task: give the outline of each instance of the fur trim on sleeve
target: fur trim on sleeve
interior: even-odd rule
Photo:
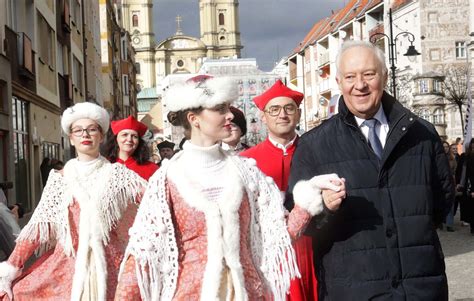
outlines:
[[[295,204],[309,212],[311,216],[319,215],[323,210],[323,203],[321,194],[321,190],[313,186],[310,181],[305,181],[303,180],[298,182],[295,186],[293,190],[293,195]]]
[[[5,292],[6,292],[10,300],[13,300],[13,296],[12,289],[11,285],[14,280],[21,275],[21,269],[18,268],[5,261],[0,263],[0,292],[4,291]]]

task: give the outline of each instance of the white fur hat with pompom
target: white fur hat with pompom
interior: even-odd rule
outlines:
[[[176,112],[189,109],[204,108],[212,108],[220,104],[234,102],[238,97],[237,83],[229,77],[212,77],[204,75],[199,75],[188,80],[184,83],[173,84],[164,94],[164,101],[168,110],[172,112]]]
[[[65,134],[70,134],[71,129],[71,125],[76,121],[80,119],[90,119],[96,121],[101,128],[104,134],[108,132],[110,121],[110,117],[107,111],[102,107],[96,104],[89,102],[82,102],[74,105],[66,109],[63,113],[61,120],[61,126]]]

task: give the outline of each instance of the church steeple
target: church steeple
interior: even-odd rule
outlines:
[[[155,68],[154,53],[155,44],[153,28],[153,0],[122,0],[122,12],[124,27],[130,33],[133,47],[135,48],[136,54],[135,59],[139,70],[137,76],[137,81],[141,88],[148,88],[156,85],[155,78]]]
[[[214,58],[231,57],[240,57],[240,51],[242,48],[240,37],[239,24],[238,0],[199,0],[200,16],[200,22],[201,40],[205,43],[208,48],[208,57]]]

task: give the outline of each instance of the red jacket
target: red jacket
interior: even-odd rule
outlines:
[[[149,161],[143,164],[139,165],[133,157],[129,157],[126,161],[124,161],[118,158],[116,162],[119,163],[124,164],[126,167],[135,172],[143,178],[148,181],[148,180],[155,172],[158,168],[158,166],[154,163]]]
[[[273,145],[268,138],[266,140],[251,148],[239,153],[243,156],[255,159],[258,167],[264,174],[273,178],[275,182],[281,191],[286,191],[288,187],[288,183],[291,161],[298,141],[298,137],[291,146],[287,149],[286,153],[281,149]]]

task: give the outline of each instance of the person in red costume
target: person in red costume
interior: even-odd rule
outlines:
[[[274,85],[262,94],[252,99],[256,105],[261,111],[262,122],[267,126],[268,132],[268,136],[266,140],[255,146],[241,153],[239,155],[255,159],[258,167],[268,176],[272,177],[281,191],[284,192],[288,189],[288,182],[291,162],[298,140],[298,136],[296,132],[296,126],[300,119],[301,113],[299,106],[303,99],[304,95],[287,87],[278,79]],[[316,276],[314,272],[313,263],[312,239],[308,236],[303,236],[293,244],[296,254],[298,266],[301,274],[301,278],[292,280],[289,293],[286,298],[291,301],[302,300],[317,300],[317,283]]]
[[[111,122],[111,128],[113,135],[111,135],[107,142],[106,147],[105,156],[113,163],[117,162],[123,164],[128,168],[132,170],[146,180],[150,178],[158,168],[158,166],[149,160],[150,156],[148,148],[145,141],[141,138],[145,133],[147,129],[146,125],[136,120],[133,116],[129,116],[128,118]]]

